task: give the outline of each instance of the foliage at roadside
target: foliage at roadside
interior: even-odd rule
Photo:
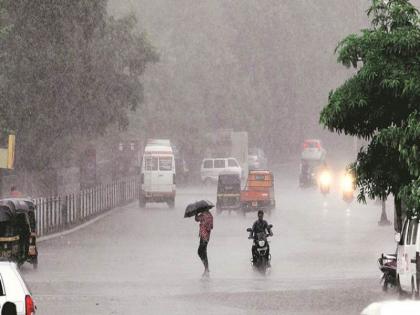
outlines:
[[[401,127],[397,127],[393,126],[381,132],[381,142],[398,150],[401,163],[407,166],[413,179],[406,185],[401,188],[399,195],[407,206],[408,215],[420,215],[420,145],[420,111],[416,111],[411,114],[406,124]]]
[[[1,40],[0,51],[0,112],[6,127],[15,131],[17,136],[17,167],[29,170],[41,170],[58,165],[70,159],[73,145],[83,139],[92,139],[104,133],[109,126],[116,125],[124,129],[128,123],[128,111],[137,109],[143,98],[143,89],[140,78],[144,71],[147,63],[157,59],[157,55],[145,36],[135,31],[136,21],[134,15],[119,19],[108,16],[106,10],[107,0],[46,1],[42,0],[2,0],[5,18],[11,27]]]
[[[407,124],[410,115],[420,108],[420,36],[419,13],[409,0],[373,0],[368,15],[371,21],[371,28],[361,30],[361,34],[351,34],[341,41],[337,47],[338,61],[346,66],[358,69],[356,74],[330,94],[327,106],[321,112],[320,122],[329,130],[363,138],[370,141],[367,147],[363,148],[358,155],[356,161],[352,166],[360,192],[359,200],[365,200],[366,196],[373,198],[378,197],[384,199],[390,194],[394,195],[397,217],[401,220],[402,212],[401,196],[408,197],[401,193],[415,178],[412,165],[400,162],[401,153],[400,148],[381,141],[381,133],[389,127],[404,128]]]

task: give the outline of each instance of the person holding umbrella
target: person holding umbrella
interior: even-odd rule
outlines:
[[[199,235],[200,241],[198,250],[198,254],[203,264],[205,269],[202,277],[209,277],[209,266],[207,254],[207,247],[210,237],[211,231],[213,228],[213,217],[209,210],[215,206],[212,203],[208,201],[203,200],[198,202],[191,204],[186,209],[184,217],[188,217],[195,216],[195,221],[200,222],[199,229]]]

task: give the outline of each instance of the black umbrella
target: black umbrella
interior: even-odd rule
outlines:
[[[208,210],[214,207],[214,204],[209,201],[205,200],[202,200],[189,204],[187,207],[185,211],[184,218],[195,216],[197,214]]]

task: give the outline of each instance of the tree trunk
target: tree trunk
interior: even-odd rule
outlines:
[[[386,208],[386,200],[384,199],[381,200],[382,208],[381,218],[380,221],[379,220],[378,224],[383,226],[384,225],[389,225],[391,224],[387,217]]]
[[[401,233],[403,220],[405,215],[403,212],[401,199],[397,196],[394,196],[395,215],[394,218],[394,229],[397,233]]]

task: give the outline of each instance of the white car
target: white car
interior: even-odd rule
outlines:
[[[242,178],[242,169],[236,159],[232,157],[227,158],[207,158],[203,159],[201,166],[201,179],[203,183],[207,184],[216,183],[218,180],[218,176],[222,173],[232,173],[237,174]]]
[[[382,302],[379,302],[371,304],[362,311],[361,315],[399,315],[397,314],[406,315],[413,315],[420,314],[420,302],[412,301],[386,301]]]
[[[398,242],[397,249],[397,285],[401,291],[410,292],[413,298],[418,298],[420,290],[420,278],[418,274],[420,270],[420,233],[418,233],[419,219],[415,218],[407,219],[404,222],[401,234],[396,234],[396,241]]]
[[[7,302],[12,303],[16,306],[17,314],[20,315],[31,315],[35,314],[36,308],[30,292],[29,291],[19,272],[15,263],[11,262],[0,262],[0,309],[4,309],[3,308]]]

